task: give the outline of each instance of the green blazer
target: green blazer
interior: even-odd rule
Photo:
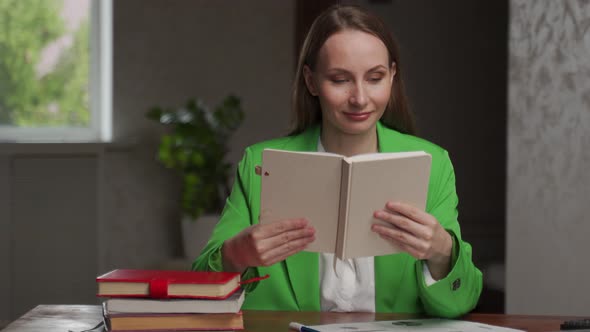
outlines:
[[[422,268],[423,263],[405,253],[374,257],[375,283],[375,307],[377,312],[420,313],[443,317],[457,317],[470,311],[477,303],[482,288],[482,275],[472,262],[470,244],[461,240],[457,209],[458,199],[456,194],[454,171],[447,152],[443,149],[422,139],[392,130],[377,122],[379,152],[396,152],[422,150],[432,154],[431,172],[426,210],[435,217],[454,239],[453,254],[453,266],[448,276],[429,286],[425,285]],[[262,151],[266,148],[300,151],[316,151],[321,127],[315,126],[298,135],[279,138],[259,143],[246,148],[243,158],[239,163],[235,182],[220,219],[214,230],[208,243],[192,266],[193,270],[212,271],[222,271],[221,248],[224,241],[232,237],[248,226],[258,223],[260,211],[261,178],[255,174],[255,166],[261,165]],[[319,260],[318,253],[301,252],[269,267],[250,267],[243,273],[243,279],[269,274],[271,278],[246,286],[247,295],[242,309],[301,311],[320,311]]]

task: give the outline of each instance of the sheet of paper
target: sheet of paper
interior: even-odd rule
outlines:
[[[457,320],[435,319],[414,319],[410,320],[404,320],[382,321],[336,324],[331,324],[307,326],[320,332],[386,332],[391,331],[410,332],[421,331],[444,332],[475,332],[479,331],[494,332],[513,332],[522,330],[501,327],[481,323]]]

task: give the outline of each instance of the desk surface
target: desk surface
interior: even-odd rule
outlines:
[[[80,331],[94,327],[101,319],[100,307],[93,305],[39,305],[6,327],[2,332],[28,332],[37,331],[54,332]],[[390,314],[356,313],[296,312],[264,311],[245,311],[243,315],[246,329],[242,332],[267,332],[288,331],[288,323],[292,321],[302,322],[309,325],[335,323],[401,319],[412,317],[408,315]],[[563,321],[573,317],[512,315],[490,314],[469,314],[461,319],[531,331],[559,331],[559,326]]]

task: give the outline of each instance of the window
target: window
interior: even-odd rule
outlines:
[[[0,142],[86,142],[111,141],[112,24],[112,0],[1,0],[0,8]]]

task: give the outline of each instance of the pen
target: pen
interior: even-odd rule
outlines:
[[[296,322],[292,322],[290,323],[289,324],[289,328],[292,329],[296,330],[300,332],[321,332],[319,331],[309,327],[305,326],[302,324]]]

